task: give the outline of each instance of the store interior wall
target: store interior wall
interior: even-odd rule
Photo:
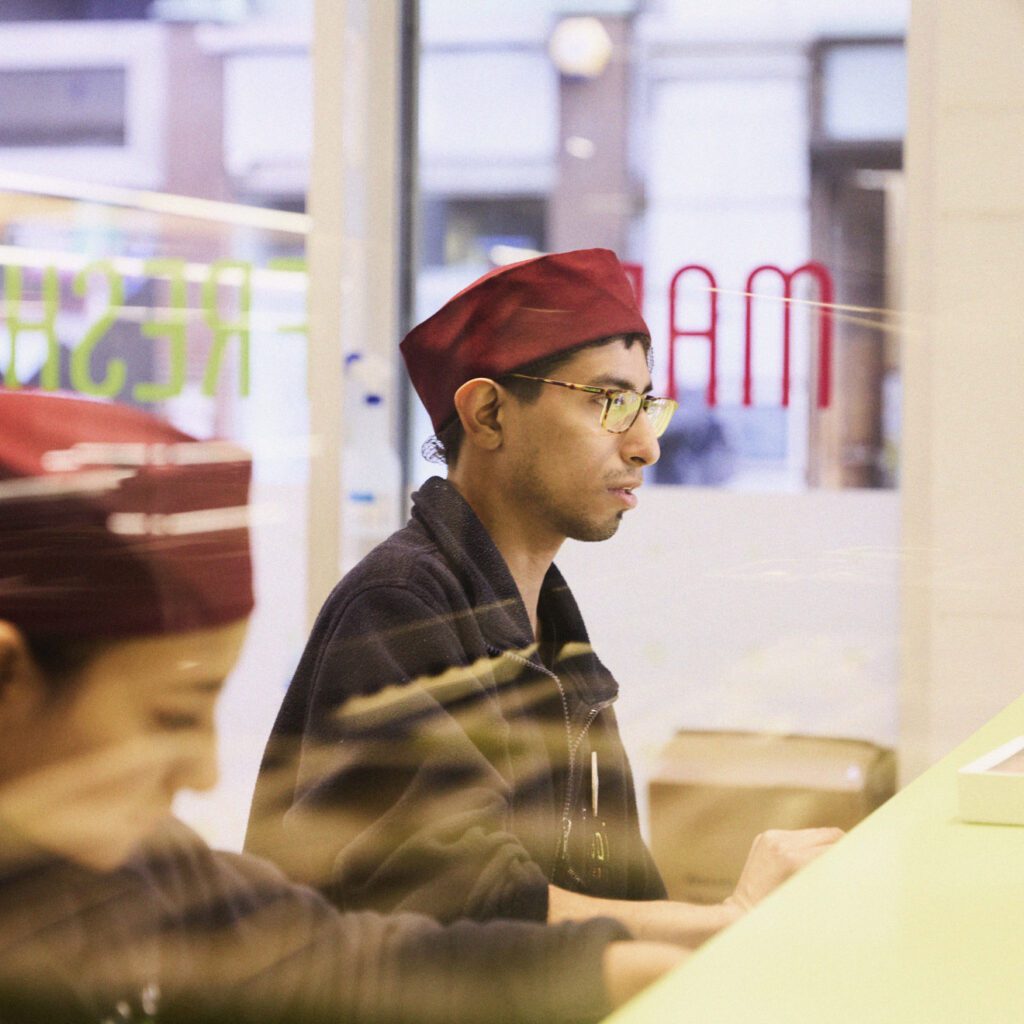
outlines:
[[[920,1],[913,6],[910,61],[911,123],[907,150],[907,241],[906,464],[903,525],[903,764],[906,777],[916,775],[1020,694],[1024,647],[1024,525],[1020,512],[1024,466],[1024,409],[1018,389],[1024,370],[1019,271],[1024,255],[1024,209],[1021,202],[1024,160],[1024,70],[1018,57],[1024,44],[1024,8],[1008,0],[968,8],[952,0]]]

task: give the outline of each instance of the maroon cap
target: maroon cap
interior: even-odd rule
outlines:
[[[651,335],[636,304],[635,293],[616,255],[608,249],[588,249],[542,256],[492,270],[453,297],[435,314],[409,332],[400,345],[410,377],[437,431],[455,414],[454,394],[463,383],[476,377],[497,378],[534,361],[606,337],[625,334]]]
[[[228,442],[202,442],[134,408],[60,394],[0,389],[0,619],[11,621],[28,634],[87,638],[175,633],[229,623],[248,615],[253,605],[247,505],[251,466],[248,453]]]

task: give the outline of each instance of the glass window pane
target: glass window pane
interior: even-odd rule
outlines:
[[[897,740],[898,534],[902,178],[901,147],[905,119],[904,2],[788,6],[785,14],[742,0],[703,6],[673,0],[576,11],[544,1],[502,10],[491,34],[456,0],[431,0],[422,5],[420,265],[416,277],[416,323],[488,269],[536,254],[595,246],[613,248],[627,266],[653,337],[653,391],[680,399],[647,482],[616,536],[602,545],[566,543],[557,556],[584,610],[595,647],[623,685],[617,712],[645,802],[659,747],[678,729],[750,729],[860,736],[890,747]],[[414,484],[444,469],[419,457],[431,424],[413,397],[406,459]],[[481,125],[482,108],[512,112]],[[479,86],[466,99],[467,68]]]
[[[240,848],[258,759],[306,632],[306,532],[309,442],[306,366],[305,198],[309,173],[312,99],[307,24],[290,6],[272,10],[215,24],[199,21],[126,20],[103,24],[85,19],[0,24],[0,259],[3,317],[0,323],[0,374],[5,388],[56,388],[110,403],[133,406],[199,439],[226,438],[252,452],[251,537],[257,593],[245,647],[219,705],[221,781],[214,792],[179,796],[176,809],[216,845]]]
[[[823,87],[824,95],[823,128],[829,138],[836,141],[855,141],[891,139],[901,140],[906,130],[906,64],[904,48],[898,44],[880,45],[839,45],[829,48],[825,58]]]

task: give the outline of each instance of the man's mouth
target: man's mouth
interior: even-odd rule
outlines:
[[[640,484],[625,486],[608,488],[611,493],[622,501],[627,508],[635,508],[638,502],[638,498],[634,493],[635,488]]]

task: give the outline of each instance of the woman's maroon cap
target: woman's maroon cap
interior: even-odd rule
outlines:
[[[439,311],[409,332],[400,346],[410,378],[430,416],[435,430],[440,430],[455,413],[454,394],[463,383],[477,377],[498,378],[539,359],[603,338],[626,334],[651,335],[638,308],[633,289],[616,255],[608,249],[587,249],[541,256],[492,270],[455,295]]]
[[[247,504],[252,464],[246,451],[226,442],[202,442],[134,408],[62,394],[0,388],[0,618],[12,622],[29,635],[77,638],[170,634],[225,624],[245,617],[253,607]]]

